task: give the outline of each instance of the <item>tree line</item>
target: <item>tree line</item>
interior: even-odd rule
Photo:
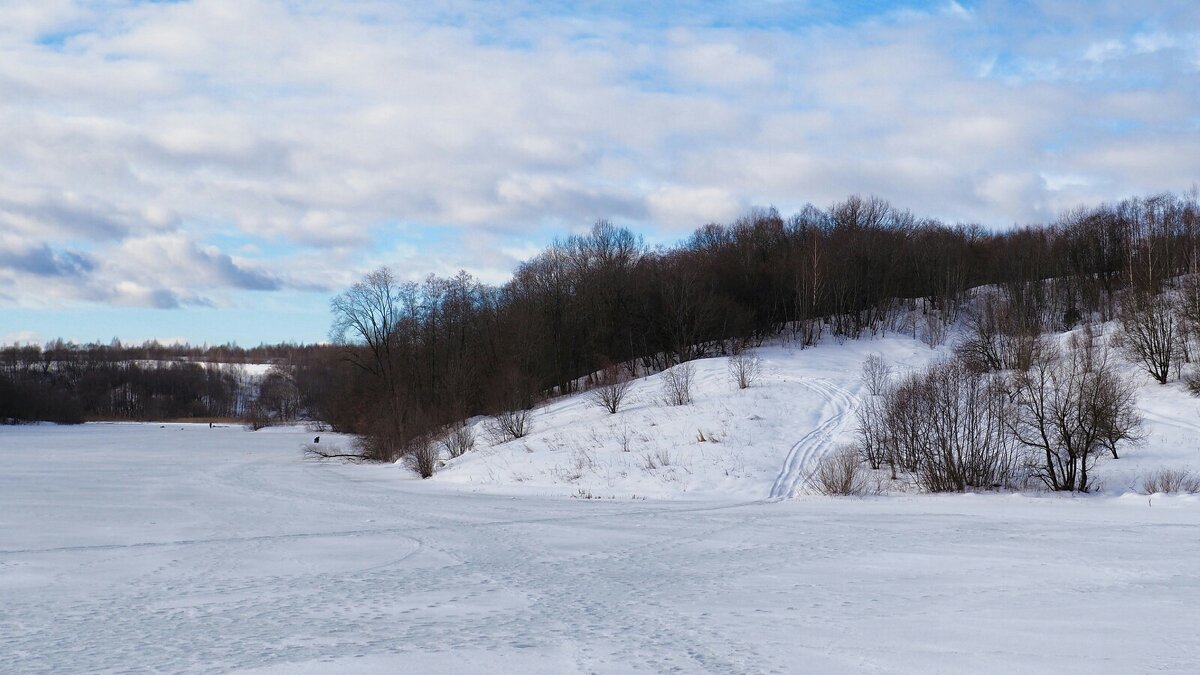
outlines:
[[[280,344],[245,349],[232,345],[201,347],[186,345],[164,345],[154,341],[126,346],[115,340],[109,344],[75,344],[57,340],[47,344],[0,347],[0,423],[47,421],[77,423],[90,419],[120,420],[223,419],[293,420],[302,415],[306,404],[292,374],[297,367],[330,351],[327,347]],[[248,375],[245,364],[277,363],[262,377]]]
[[[297,377],[320,383],[322,390],[310,396],[314,409],[337,428],[364,436],[363,457],[387,461],[424,450],[474,416],[526,411],[545,397],[574,392],[612,379],[613,371],[635,376],[714,354],[727,354],[781,334],[809,346],[825,335],[847,340],[898,329],[935,342],[945,335],[945,327],[962,319],[972,322],[978,360],[992,358],[988,341],[1012,343],[1001,358],[1022,359],[1019,347],[1045,331],[1064,330],[1085,321],[1146,316],[1152,353],[1162,327],[1153,323],[1155,298],[1182,291],[1176,280],[1200,270],[1200,207],[1194,190],[1184,195],[1164,194],[1075,209],[1051,223],[999,230],[922,218],[879,199],[852,197],[825,209],[809,206],[786,218],[773,209],[755,210],[732,223],[704,225],[674,247],[649,247],[632,231],[601,220],[586,233],[561,239],[518,267],[510,281],[498,286],[485,284],[464,272],[447,278],[430,276],[422,283],[403,281],[383,267],[332,299],[332,336],[339,358],[312,359]],[[990,313],[961,316],[973,288],[990,287],[1004,299]],[[1166,340],[1185,350],[1173,332]]]

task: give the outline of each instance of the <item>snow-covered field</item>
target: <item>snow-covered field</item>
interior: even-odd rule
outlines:
[[[515,442],[481,446],[423,482],[401,467],[305,461],[300,448],[315,434],[296,427],[249,431],[203,425],[105,424],[0,428],[0,673],[157,671],[356,672],[763,672],[1200,672],[1200,499],[1135,493],[1141,474],[1159,467],[1200,467],[1200,404],[1176,386],[1143,385],[1138,395],[1149,424],[1149,442],[1101,465],[1102,494],[1076,497],[1032,493],[838,499],[808,496],[802,482],[818,457],[851,434],[862,391],[858,366],[868,353],[882,353],[899,371],[927,364],[932,352],[912,339],[892,338],[799,350],[761,349],[763,376],[747,391],[730,384],[724,358],[696,362],[695,405],[673,408],[660,403],[660,375],[637,382],[623,411],[611,416],[582,395],[551,402],[533,415],[534,434]],[[321,447],[346,446],[349,440],[322,433]]]
[[[1183,497],[918,496],[862,499],[765,500],[775,477],[764,470],[757,498],[739,500],[690,492],[671,500],[487,495],[447,482],[416,480],[396,467],[306,462],[299,449],[313,434],[294,429],[257,432],[178,425],[89,425],[0,428],[0,672],[254,671],[269,672],[778,672],[1196,672],[1200,667],[1200,504]],[[791,447],[768,442],[765,430],[760,443],[783,462]]]

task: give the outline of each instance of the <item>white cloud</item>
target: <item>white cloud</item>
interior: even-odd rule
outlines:
[[[1132,40],[1132,44],[1135,51],[1139,53],[1152,53],[1167,49],[1176,47],[1178,42],[1176,37],[1167,33],[1159,32],[1152,33],[1140,33],[1134,36]]]
[[[1119,40],[1111,39],[1089,45],[1084,55],[1084,59],[1098,64],[1124,55],[1126,51],[1125,45]]]
[[[770,61],[747,51],[733,42],[700,42],[688,32],[677,31],[671,37],[674,44],[668,55],[668,63],[681,79],[688,82],[717,87],[732,87],[754,84],[768,84],[774,79],[774,69]]]
[[[1065,174],[1049,172],[1042,172],[1041,177],[1046,189],[1055,192],[1081,187],[1088,187],[1093,181],[1084,175],[1071,173]]]
[[[1054,216],[1053,209],[1085,200],[1190,186],[1200,172],[1196,36],[1177,29],[1200,21],[1200,11],[1163,4],[1128,10],[1077,2],[1047,2],[1028,20],[995,3],[946,6],[845,22],[724,24],[718,28],[668,15],[639,23],[619,11],[566,18],[532,6],[352,2],[331,4],[252,0],[88,4],[57,1],[5,5],[0,51],[0,303],[229,304],[244,290],[339,288],[370,267],[390,262],[415,278],[465,268],[496,281],[547,238],[607,217],[671,237],[709,221],[728,221],[752,205],[775,204],[786,212],[810,200],[822,206],[853,193],[875,193],[922,214],[1001,225]],[[438,235],[393,246],[410,233]],[[1027,21],[1071,30],[1028,30]]]
[[[709,222],[729,222],[742,213],[747,207],[747,203],[728,190],[717,187],[693,187],[670,185],[660,187],[647,196],[647,206],[652,220],[674,230],[685,230]]]
[[[7,345],[34,345],[41,344],[42,338],[37,332],[26,330],[0,335],[0,344]]]

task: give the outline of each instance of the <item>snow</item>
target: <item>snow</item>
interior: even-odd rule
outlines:
[[[593,404],[588,393],[561,398],[534,411],[531,432],[526,438],[493,444],[484,431],[485,420],[475,421],[479,450],[450,461],[432,480],[494,494],[677,498],[693,494],[743,499],[786,498],[801,494],[817,460],[839,444],[854,440],[855,411],[867,393],[860,379],[862,361],[874,353],[883,356],[897,375],[924,368],[934,359],[950,356],[947,346],[933,350],[910,337],[895,336],[838,343],[831,340],[808,349],[776,344],[757,349],[763,372],[750,389],[738,390],[729,377],[727,357],[695,360],[694,405],[675,407],[663,403],[661,373],[640,379],[633,386],[622,409],[615,416]],[[1200,399],[1189,395],[1178,381],[1161,387],[1136,367],[1113,355],[1126,377],[1138,383],[1138,403],[1146,422],[1145,442],[1125,449],[1121,460],[1100,460],[1095,471],[1100,491],[1112,495],[1141,490],[1142,478],[1161,468],[1185,469],[1200,476]]]
[[[138,360],[131,362],[136,365],[147,368],[157,368],[166,365],[197,365],[209,370],[230,370],[242,373],[247,376],[258,379],[263,378],[275,365],[268,363],[247,363],[225,362],[197,361],[185,359],[168,359],[164,360]]]
[[[421,481],[399,466],[305,461],[301,448],[318,433],[286,426],[251,433],[234,426],[136,424],[40,425],[0,429],[0,672],[522,672],[532,673],[721,672],[1195,672],[1200,669],[1200,567],[1200,497],[1135,494],[1140,475],[1159,467],[1200,467],[1199,404],[1178,386],[1142,383],[1138,398],[1149,422],[1147,443],[1098,466],[1105,488],[1101,495],[983,494],[836,499],[805,495],[802,479],[817,458],[853,433],[853,410],[863,395],[858,366],[868,354],[881,353],[899,370],[922,367],[935,354],[912,339],[888,338],[796,350],[774,345],[760,351],[765,373],[748,391],[730,385],[724,358],[699,361],[695,405],[677,408],[660,404],[657,375],[638,382],[625,409],[613,416],[579,396],[554,401],[535,412],[533,435],[453,459],[434,479]],[[321,447],[347,446],[349,439],[321,431]],[[662,451],[670,463],[638,467]],[[629,427],[630,450],[618,438]]]
[[[727,357],[694,360],[694,404],[687,406],[668,406],[663,400],[661,373],[637,380],[616,416],[593,404],[588,393],[558,399],[534,411],[531,433],[525,438],[492,445],[480,420],[475,423],[480,450],[451,461],[433,480],[479,490],[515,494],[589,494],[596,497],[640,497],[675,498],[692,493],[747,499],[791,496],[803,491],[802,484],[814,461],[837,444],[852,440],[857,405],[863,389],[859,376],[862,361],[871,353],[884,353],[898,372],[924,367],[934,354],[928,347],[908,337],[824,344],[808,349],[776,345],[755,350],[763,371],[749,389],[739,390],[730,378]]]
[[[1194,628],[1200,621],[1200,504],[1188,497],[910,496],[868,499],[732,500],[726,497],[593,500],[477,493],[413,477],[395,467],[303,462],[299,448],[314,434],[296,428],[257,432],[184,425],[23,426],[0,430],[0,672],[188,671],[329,672],[734,672],[1141,671],[1194,672],[1200,663]],[[322,433],[322,445],[345,440]]]

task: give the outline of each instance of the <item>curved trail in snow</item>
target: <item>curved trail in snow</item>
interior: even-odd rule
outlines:
[[[779,474],[773,484],[769,495],[770,499],[785,499],[794,495],[802,482],[810,474],[812,465],[832,449],[833,435],[858,406],[858,399],[848,391],[823,379],[806,380],[801,383],[825,398],[824,409],[829,411],[821,422],[791,447]]]
[[[1197,421],[1200,417],[1190,414],[1180,415],[1167,413],[1160,409],[1142,407],[1141,412],[1146,420],[1155,423],[1160,426],[1173,427],[1181,429],[1192,433],[1200,438],[1200,421]]]

